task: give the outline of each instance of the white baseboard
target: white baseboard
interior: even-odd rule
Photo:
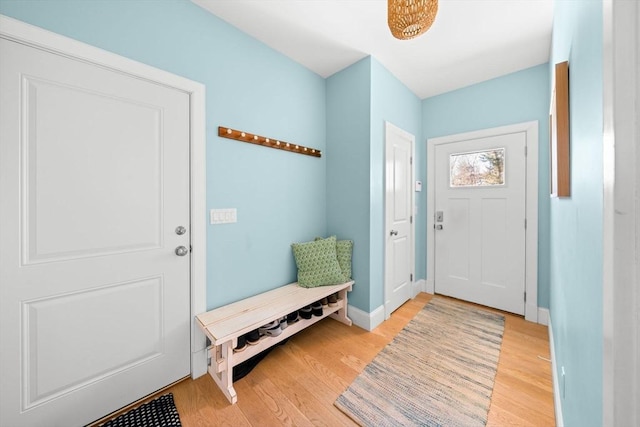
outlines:
[[[191,375],[192,379],[198,378],[206,374],[208,367],[207,354],[207,350],[206,348],[198,350],[191,353]]]
[[[348,316],[356,326],[357,326],[368,331],[370,331],[374,329],[381,324],[384,320],[384,306],[382,305],[378,307],[370,313],[368,313],[358,308],[348,304]]]
[[[424,292],[431,294],[435,294],[435,285],[433,280],[428,278],[428,279],[425,280],[425,283]]]
[[[197,324],[198,323],[194,318],[192,328],[191,363],[191,376],[193,380],[207,373],[208,369],[208,365],[207,338]],[[204,310],[203,306],[198,308],[200,308]]]
[[[547,311],[548,325],[550,349],[550,353],[552,366],[551,367],[553,380],[554,402],[556,425],[556,427],[564,427],[563,417],[562,410],[562,404],[560,390],[560,385],[557,374],[557,365],[556,360],[553,333],[551,318]]]
[[[539,307],[538,310],[538,314],[537,323],[543,325],[549,325],[549,310],[546,308]]]
[[[426,281],[423,279],[421,279],[413,283],[412,294],[412,298],[414,298],[421,292],[425,292],[426,285]]]
[[[525,311],[525,320],[535,323],[538,323],[538,318],[539,310],[538,306],[534,303],[527,302],[526,304]]]

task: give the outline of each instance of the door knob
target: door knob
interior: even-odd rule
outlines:
[[[395,236],[398,235],[398,231],[394,230],[391,230],[390,233],[391,236]]]
[[[184,246],[178,246],[175,250],[175,254],[178,256],[184,256],[188,254],[189,250]]]
[[[186,228],[183,226],[178,226],[175,230],[176,234],[178,235],[182,235],[186,233]]]

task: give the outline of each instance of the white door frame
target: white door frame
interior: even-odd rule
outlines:
[[[538,121],[532,121],[523,123],[428,139],[427,144],[427,266],[426,292],[435,293],[435,278],[434,274],[435,262],[435,244],[434,221],[435,193],[435,146],[465,140],[482,138],[520,132],[526,132],[527,157],[526,162],[527,167],[526,186],[526,213],[527,225],[525,233],[526,244],[525,277],[525,290],[526,294],[525,313],[525,320],[538,323],[537,288],[538,244]]]
[[[191,356],[191,375],[195,378],[207,372],[206,339],[194,323],[195,315],[206,310],[206,175],[205,152],[205,85],[141,63],[43,29],[0,14],[0,37],[60,55],[96,65],[146,80],[187,93],[190,99],[190,235],[192,248],[191,259]]]
[[[628,425],[640,425],[640,408],[637,404],[640,398],[640,263],[638,249],[640,242],[640,168],[640,151],[637,144],[640,137],[640,123],[637,118],[640,113],[640,64],[640,53],[638,49],[640,42],[640,7],[637,2],[605,0],[603,4],[603,218],[603,415],[602,424],[607,426]]]
[[[411,298],[415,297],[419,291],[415,285],[416,281],[415,272],[415,208],[415,189],[411,187],[410,193],[411,217],[410,228],[409,235],[411,239],[410,250],[410,268],[413,279],[410,284],[411,288]],[[392,123],[385,121],[385,187],[386,189],[386,152],[388,140],[387,136],[389,132],[393,132],[403,136],[411,141],[411,157],[410,172],[411,176],[410,181],[415,186],[415,165],[413,159],[415,159],[415,136],[392,124]],[[387,235],[387,215],[388,209],[385,189],[385,206],[384,225],[383,230],[384,236],[383,240],[385,243],[384,251],[385,255],[384,268],[385,272],[384,277],[383,303],[385,311],[385,319],[389,318],[391,314],[387,308],[386,302],[388,298],[387,291],[387,280],[386,271],[388,242]]]

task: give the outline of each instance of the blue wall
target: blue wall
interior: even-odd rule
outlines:
[[[370,283],[371,289],[370,310],[375,309],[384,303],[384,290],[385,264],[384,255],[386,238],[384,221],[385,213],[385,120],[415,136],[417,156],[421,153],[417,147],[422,145],[421,100],[376,60],[371,59],[371,117],[370,180],[370,264]],[[419,250],[425,238],[424,229],[416,227],[415,257],[417,267],[419,260],[426,260],[426,253]],[[423,180],[426,172],[424,168],[416,166],[416,179]],[[415,280],[425,278],[416,273]],[[417,198],[416,205],[421,202]],[[425,211],[421,215],[426,218]]]
[[[328,233],[355,239],[353,268],[356,285],[350,297],[350,304],[369,313],[384,303],[384,187],[385,120],[415,135],[417,144],[421,139],[420,100],[374,58],[368,57],[327,78],[327,216]],[[416,256],[424,258],[424,253]]]
[[[238,208],[238,223],[207,226],[207,307],[212,308],[295,280],[295,266],[290,247],[291,242],[308,240],[326,233],[326,160],[255,146],[217,137],[217,126],[222,125],[325,150],[325,80],[186,0],[143,1],[0,1],[0,13],[206,84],[207,164],[207,208]],[[203,222],[208,216],[202,212]]]
[[[371,82],[371,58],[367,57],[327,79],[326,87],[327,107],[327,222],[329,234],[334,234],[341,238],[347,238],[354,241],[352,273],[356,283],[349,297],[349,304],[369,312],[370,287],[369,256],[369,217],[370,213],[369,188],[370,165],[369,161]]]
[[[549,308],[549,279],[550,275],[549,234],[549,142],[548,117],[550,97],[548,63],[537,66],[457,90],[423,100],[422,121],[424,139],[537,120],[539,125],[539,183],[538,206],[538,306]]]
[[[566,394],[562,400],[564,423],[568,426],[598,426],[602,424],[602,333],[603,207],[603,188],[602,153],[603,137],[602,58],[603,52],[602,1],[583,1],[577,2],[555,1],[551,65],[569,59],[570,103],[571,198],[551,200],[551,280],[550,309],[553,326],[558,371],[565,367]]]

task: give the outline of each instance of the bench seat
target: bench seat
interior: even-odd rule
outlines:
[[[195,316],[197,323],[212,344],[208,348],[211,362],[207,370],[227,398],[232,404],[237,402],[237,396],[232,382],[233,367],[324,318],[329,317],[351,326],[352,322],[347,316],[347,292],[352,290],[353,280],[342,284],[309,288],[302,288],[295,282],[215,309]],[[323,315],[305,319],[299,317],[299,321],[290,325],[276,337],[263,337],[257,345],[248,345],[244,351],[234,352],[239,337],[266,324],[283,317],[334,293],[339,293],[337,306],[323,306]]]

